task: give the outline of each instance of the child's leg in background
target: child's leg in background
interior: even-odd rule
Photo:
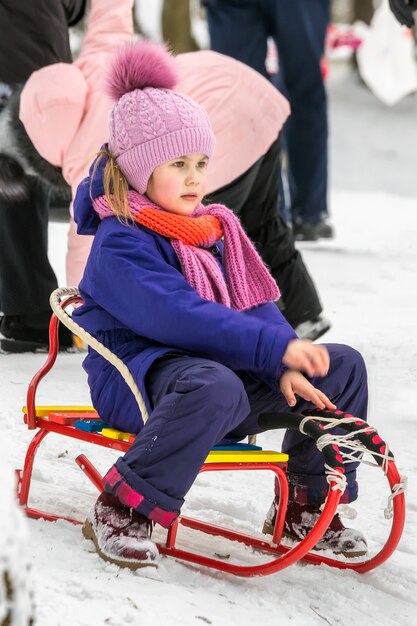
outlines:
[[[26,316],[25,325],[31,326],[31,316],[36,323],[37,318],[44,317],[42,325],[47,330],[51,313],[49,305],[49,295],[58,285],[57,280],[48,258],[48,214],[49,200],[47,188],[34,176],[24,176],[22,171],[22,177],[27,188],[27,197],[17,198],[0,196],[0,228],[2,235],[2,244],[0,248],[0,310],[7,316]],[[16,180],[15,184],[23,184]],[[9,157],[3,157],[5,161]],[[13,185],[13,179],[9,184]]]
[[[219,202],[232,209],[240,219],[249,237],[255,242],[263,260],[269,268],[281,291],[284,308],[283,314],[294,328],[306,321],[315,319],[322,314],[322,306],[316,288],[299,252],[295,247],[292,233],[280,214],[277,173],[280,167],[280,141],[276,139],[265,154],[244,173],[226,186],[208,195],[209,202]]]
[[[221,364],[205,359],[180,356],[170,356],[155,362],[148,372],[148,391],[154,408],[148,421],[129,450],[110,470],[104,479],[106,490],[116,496],[124,504],[164,526],[168,526],[176,518],[184,500],[185,495],[192,485],[210,449],[247,416],[250,409],[244,385],[237,375]],[[130,393],[126,386],[124,393]]]

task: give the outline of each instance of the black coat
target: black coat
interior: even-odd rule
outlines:
[[[69,42],[68,27],[73,25],[81,19],[84,13],[86,0],[0,0],[0,82],[12,85],[25,82],[33,71],[50,64],[58,62],[72,62]]]

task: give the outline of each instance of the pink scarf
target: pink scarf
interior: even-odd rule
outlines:
[[[199,246],[186,244],[179,239],[170,238],[171,243],[180,263],[182,272],[188,284],[196,290],[203,299],[220,303],[237,310],[246,310],[264,303],[277,300],[280,295],[278,287],[242,227],[238,219],[231,210],[222,205],[216,204],[205,206],[200,204],[189,218],[191,230],[194,219],[204,215],[209,215],[218,219],[222,227],[224,236],[224,250],[223,261],[225,277],[221,267],[213,255],[206,249],[213,245],[213,241],[202,242]],[[133,220],[140,222],[140,213],[145,209],[161,209],[146,197],[135,191],[128,191],[129,205]],[[115,215],[103,194],[93,200],[93,207],[101,219]]]

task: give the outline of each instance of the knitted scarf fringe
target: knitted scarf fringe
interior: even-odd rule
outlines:
[[[170,239],[181,266],[181,270],[188,284],[196,290],[203,299],[220,303],[232,308],[242,311],[279,298],[280,294],[278,287],[233,212],[222,205],[216,204],[205,206],[200,204],[190,216],[175,215],[164,211],[144,196],[134,191],[128,191],[129,207],[134,221]],[[101,219],[115,215],[103,194],[93,200],[93,207]],[[225,276],[214,256],[206,249],[212,246],[221,236],[223,232],[224,246],[223,263]]]

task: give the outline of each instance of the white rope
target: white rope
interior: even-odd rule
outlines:
[[[388,498],[387,506],[384,510],[384,517],[387,519],[391,519],[393,516],[394,507],[393,506],[393,498],[400,494],[406,493],[408,480],[406,476],[400,475],[400,482],[396,484],[392,487],[390,496]]]
[[[351,440],[361,433],[378,432],[365,421],[355,417],[347,418],[329,418],[311,415],[306,417],[301,421],[299,429],[302,433],[308,435],[304,429],[307,422],[311,420],[325,422],[324,429],[328,429],[351,422],[363,422],[364,428],[342,435],[337,435],[329,433],[323,435],[317,439],[316,444],[321,452],[325,446],[334,444],[338,446],[344,462],[348,461],[361,462],[370,466],[378,467],[379,464],[357,458],[366,452],[383,459],[381,468],[386,475],[388,468],[388,462],[394,458],[389,456],[389,447],[387,443],[385,453],[371,452],[359,440]],[[384,513],[384,517],[389,520],[393,515],[393,499],[398,495],[406,492],[407,486],[407,476],[400,476],[400,482],[393,486]],[[337,481],[340,474],[325,464],[326,477],[328,481]],[[339,489],[342,483],[338,482],[331,490]],[[346,478],[343,474],[344,482],[343,492],[346,485]],[[342,445],[345,450],[340,450]]]
[[[358,514],[356,508],[355,510],[352,506],[345,504],[340,504],[337,508],[337,513],[342,517],[352,520],[356,519]]]
[[[331,429],[343,424],[362,422],[365,427],[352,432],[341,435],[331,434],[324,434],[315,442],[318,448],[321,452],[325,446],[334,444],[345,449],[340,451],[344,461],[350,461],[357,462],[359,456],[366,452],[369,452],[365,445],[355,438],[361,433],[377,432],[366,422],[356,417],[346,418],[329,418],[318,416],[308,416],[301,421],[299,429],[303,434],[307,434],[304,429],[307,422],[311,420],[323,422],[325,423],[323,427],[324,430]],[[372,452],[372,455],[377,456],[383,459],[382,468],[385,474],[387,470],[388,462],[393,459],[389,455],[389,448],[386,443],[386,448],[384,453]],[[378,466],[378,464],[370,461],[360,460],[365,464],[372,466]],[[350,453],[346,449],[351,451]]]
[[[340,418],[324,417],[320,416],[308,415],[301,421],[299,429],[304,434],[308,434],[304,432],[304,426],[308,421],[312,420],[317,421],[324,422],[323,429],[330,429],[335,427],[341,425],[354,422],[355,423],[359,422],[363,423],[366,428],[363,430],[374,430],[367,422],[359,418],[353,416],[349,418],[348,417]]]
[[[144,400],[130,371],[123,361],[120,359],[107,348],[75,322],[72,318],[62,307],[61,302],[62,298],[79,295],[79,290],[75,287],[67,287],[63,288],[59,288],[53,291],[50,297],[50,304],[52,309],[60,321],[76,335],[113,365],[120,373],[132,392],[136,400],[144,423],[148,420],[149,416]]]
[[[326,477],[328,483],[333,482],[335,483],[331,488],[332,491],[340,490],[342,494],[346,490],[347,480],[345,474],[340,472],[326,464],[324,465],[325,469]]]
[[[369,451],[364,444],[356,440],[350,440],[352,433],[345,435],[337,435],[327,434],[320,437],[316,442],[317,447],[321,451],[328,445],[336,445],[340,448],[342,445],[344,449],[340,451],[344,462],[348,461],[357,462],[362,454]],[[386,451],[384,454],[375,452],[371,453],[384,459],[389,458]],[[378,464],[372,461],[362,460],[363,463],[372,466],[377,466]]]

